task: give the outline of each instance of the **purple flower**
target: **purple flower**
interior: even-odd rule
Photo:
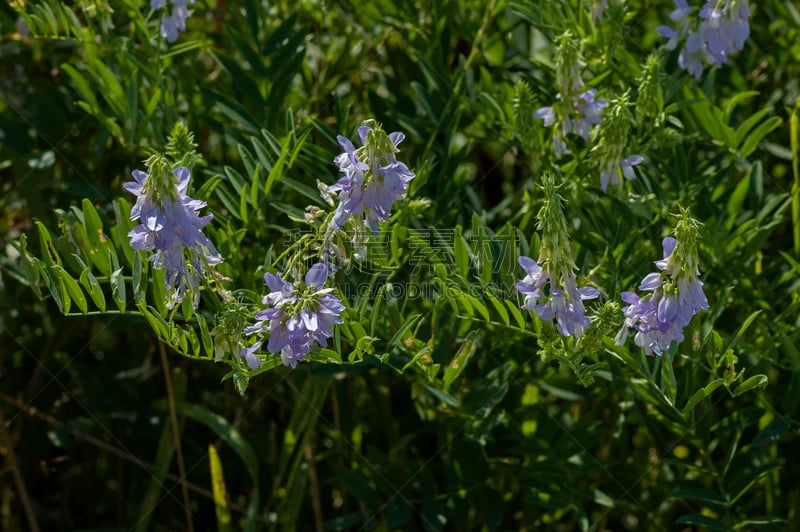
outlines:
[[[674,21],[679,21],[681,25],[679,30],[663,25],[657,28],[658,34],[669,39],[665,47],[669,50],[675,49],[679,41],[685,37],[686,41],[678,59],[680,67],[690,72],[698,80],[702,74],[704,63],[718,67],[727,61],[729,54],[741,50],[749,34],[749,18],[751,14],[747,0],[709,0],[699,11],[699,20],[689,21],[691,10],[684,0],[675,0],[677,8],[669,17]]]
[[[363,146],[357,150],[349,139],[341,136],[336,137],[345,151],[335,157],[334,161],[345,175],[334,185],[328,188],[328,192],[338,192],[337,198],[339,202],[334,215],[333,223],[336,228],[341,228],[348,222],[351,216],[364,216],[364,224],[376,235],[378,230],[378,222],[386,222],[391,214],[391,208],[396,201],[401,199],[415,175],[404,163],[397,161],[395,154],[399,151],[397,147],[405,138],[404,133],[396,132],[386,135],[380,127],[373,127],[368,121],[357,129]]]
[[[679,31],[667,25],[661,25],[656,28],[659,35],[670,39],[665,46],[666,49],[671,50],[675,49],[681,37],[686,36],[689,32],[689,27],[688,16],[691,11],[685,0],[673,0],[677,8],[670,13],[670,19],[675,22],[679,20],[681,27]]]
[[[179,31],[185,31],[186,27],[186,20],[191,16],[191,12],[187,9],[187,0],[171,0],[173,5],[169,14],[162,14],[160,32],[162,37],[170,43],[177,41]],[[168,8],[167,4],[167,0],[151,0],[151,9],[155,10]],[[196,0],[189,0],[193,5]]]
[[[708,1],[701,10],[699,16],[705,21],[701,24],[699,32],[706,45],[708,63],[717,66],[723,64],[727,59],[728,54],[742,49],[745,42],[749,35],[749,25],[750,9],[746,0],[738,0],[734,3],[729,0],[720,5],[717,1]]]
[[[534,310],[536,304],[539,298],[543,296],[541,288],[547,280],[547,278],[542,269],[536,261],[526,256],[520,256],[517,261],[528,275],[516,284],[516,289],[525,296],[525,301],[521,307],[525,310]]]
[[[574,98],[570,105],[563,104],[561,93],[556,96],[557,101],[554,105],[540,108],[534,112],[534,118],[542,119],[546,127],[553,126],[559,118],[559,114],[563,114],[559,128],[554,129],[553,135],[554,152],[557,160],[570,152],[564,140],[569,133],[578,135],[588,141],[591,137],[591,127],[601,122],[601,113],[609,103],[603,100],[595,99],[597,89],[589,89]]]
[[[354,146],[350,140],[340,135],[337,139],[345,151],[337,156],[334,161],[341,171],[346,174],[334,185],[327,188],[328,192],[338,192],[337,198],[339,202],[334,215],[334,223],[336,227],[340,228],[346,224],[350,216],[363,214],[364,206],[364,172],[370,168],[367,164],[359,160]]]
[[[328,338],[332,336],[331,327],[344,321],[339,317],[344,306],[338,298],[331,294],[333,288],[324,288],[328,275],[328,269],[325,264],[317,263],[310,268],[305,277],[305,287],[286,282],[279,274],[266,273],[264,279],[271,291],[261,300],[268,307],[256,313],[255,320],[261,322],[244,329],[246,334],[260,333],[269,335],[267,350],[273,353],[280,353],[283,364],[295,368],[298,362],[303,361],[315,342],[326,347]]]
[[[551,127],[554,123],[556,118],[556,114],[552,106],[547,106],[541,108],[534,112],[534,118],[543,119],[545,127]],[[560,93],[557,97],[560,99]]]
[[[640,164],[644,159],[641,155],[634,155],[617,162],[613,161],[609,164],[601,172],[601,189],[605,192],[608,186],[609,182],[616,187],[622,184],[619,177],[620,171],[624,177],[629,180],[635,179],[636,176],[633,170],[633,166]]]
[[[681,342],[685,338],[682,331],[696,312],[709,309],[707,300],[702,290],[703,283],[698,279],[696,272],[679,267],[672,255],[678,243],[674,237],[663,238],[663,259],[655,262],[656,267],[661,271],[648,274],[639,285],[639,290],[652,291],[650,297],[642,298],[633,292],[624,292],[620,295],[627,306],[623,308],[624,325],[616,337],[617,344],[622,345],[627,337],[628,329],[632,327],[636,330],[635,344],[645,349],[647,354],[661,354],[670,347],[671,342]]]
[[[223,261],[211,241],[201,231],[213,219],[211,214],[201,217],[196,213],[207,204],[186,195],[191,175],[187,167],[178,167],[171,175],[153,176],[138,170],[132,172],[135,181],[124,183],[122,187],[138,197],[131,211],[131,219],[141,223],[128,233],[131,248],[146,251],[157,251],[147,259],[152,261],[155,267],[165,269],[169,307],[183,300],[187,291],[193,292],[195,308],[199,301],[199,287],[207,268]]]
[[[563,336],[581,337],[585,328],[589,326],[589,320],[584,314],[583,300],[596,299],[599,295],[599,291],[592,287],[577,287],[575,275],[571,272],[566,277],[562,275],[562,286],[558,286],[554,280],[556,276],[550,272],[545,271],[537,262],[527,256],[519,256],[518,263],[528,275],[516,284],[516,289],[526,297],[522,309],[535,311],[541,320],[546,321],[556,320],[557,329]],[[544,293],[544,285],[549,282],[549,296]]]
[[[255,354],[261,346],[261,342],[258,341],[248,348],[244,348],[240,350],[239,355],[245,359],[246,363],[250,369],[255,370],[259,369],[261,366],[261,359]]]
[[[603,100],[595,100],[596,89],[591,89],[582,93],[576,100],[575,105],[581,117],[574,121],[572,129],[573,133],[582,136],[585,140],[589,140],[591,136],[591,126],[601,123],[601,114],[604,108],[608,106],[608,102]]]

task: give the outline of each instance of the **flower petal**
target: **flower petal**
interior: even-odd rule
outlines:
[[[317,263],[312,266],[306,274],[305,279],[306,285],[313,288],[318,289],[323,287],[327,279],[328,273],[327,266],[323,263]]]

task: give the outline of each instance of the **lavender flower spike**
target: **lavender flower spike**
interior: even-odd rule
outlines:
[[[524,256],[520,256],[518,261],[527,274],[525,278],[516,284],[516,289],[526,297],[522,309],[535,311],[541,320],[548,321],[555,319],[558,331],[565,336],[581,337],[590,320],[584,315],[585,310],[582,301],[597,298],[600,292],[592,287],[577,287],[574,274],[563,280],[563,289],[552,281],[553,276],[546,272],[531,258]],[[549,296],[544,295],[543,286],[549,281]]]
[[[520,256],[518,262],[527,275],[516,284],[516,289],[526,298],[521,308],[531,311],[535,311],[541,320],[548,321],[555,320],[558,331],[564,336],[581,337],[590,323],[585,315],[584,300],[594,299],[599,296],[599,291],[589,286],[578,287],[574,272],[576,268],[572,260],[566,221],[552,174],[545,174],[543,181],[545,196],[544,204],[537,216],[539,223],[537,227],[542,230],[542,243],[538,262],[526,256]]]
[[[688,71],[696,78],[700,78],[705,64],[718,67],[725,63],[731,53],[741,50],[750,33],[749,26],[750,8],[747,0],[708,0],[700,10],[697,18],[691,19],[692,11],[684,0],[673,0],[678,8],[670,14],[671,20],[681,22],[679,30],[665,25],[657,27],[659,35],[669,39],[664,48],[671,50],[676,48],[680,40],[685,38],[685,46],[681,49],[678,59],[679,66]]]
[[[280,353],[283,364],[295,368],[298,362],[303,361],[315,342],[325,347],[332,334],[331,329],[334,325],[344,323],[340,316],[344,306],[340,300],[332,294],[333,288],[324,288],[328,275],[328,269],[325,264],[319,263],[312,266],[306,274],[304,286],[287,282],[278,274],[266,273],[264,279],[271,291],[261,300],[267,307],[256,314],[255,319],[258,323],[245,329],[246,334],[256,334],[269,335],[267,350],[273,353]]]
[[[697,231],[693,221],[685,213],[675,230],[680,240],[669,236],[663,239],[663,259],[654,262],[659,271],[648,274],[639,285],[638,289],[652,292],[649,296],[641,297],[633,292],[624,292],[620,295],[627,306],[623,308],[624,325],[616,337],[617,344],[622,345],[626,340],[629,328],[636,329],[635,344],[645,349],[646,353],[660,355],[669,348],[672,342],[680,342],[684,340],[683,329],[697,312],[710,308],[702,289],[703,283],[698,279],[696,243]]]
[[[333,160],[345,175],[334,185],[328,188],[328,192],[338,192],[337,198],[340,202],[334,214],[333,225],[338,229],[344,226],[352,216],[363,216],[363,224],[371,230],[373,234],[377,234],[379,222],[386,222],[389,218],[393,204],[402,198],[415,174],[411,172],[406,164],[397,160],[395,154],[400,151],[397,147],[406,137],[402,132],[394,132],[387,135],[375,120],[367,120],[359,127],[358,132],[363,146],[357,149],[347,138],[339,136],[338,141],[345,151]]]
[[[223,261],[212,242],[201,231],[213,219],[211,214],[201,217],[196,213],[207,204],[186,195],[191,176],[188,167],[179,167],[171,173],[159,169],[150,174],[137,170],[132,173],[135,181],[124,183],[122,187],[138,197],[131,211],[131,219],[141,221],[139,225],[128,233],[131,247],[139,250],[156,252],[148,258],[155,266],[166,270],[167,307],[171,307],[183,300],[188,291],[192,294],[195,308],[199,302],[199,287],[210,267]],[[159,167],[164,165],[152,164]]]

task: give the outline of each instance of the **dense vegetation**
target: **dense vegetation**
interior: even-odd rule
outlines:
[[[0,451],[0,529],[534,530],[791,529],[800,522],[797,452],[800,417],[800,13],[792,1],[743,2],[545,1],[464,0],[278,1],[13,0],[0,6],[0,240]]]

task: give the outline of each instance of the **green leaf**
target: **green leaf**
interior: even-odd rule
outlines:
[[[82,210],[84,217],[84,223],[88,240],[88,247],[89,257],[98,269],[104,275],[110,275],[112,268],[112,262],[116,263],[116,252],[103,230],[103,224],[93,204],[88,199],[84,198],[82,202]]]
[[[662,391],[671,404],[674,405],[677,393],[677,383],[672,363],[674,359],[675,350],[671,350],[658,359],[661,366],[661,373]]]
[[[473,213],[472,220],[472,227],[473,233],[472,237],[475,241],[475,254],[479,259],[481,267],[481,279],[486,283],[490,283],[492,279],[494,262],[492,254],[490,241],[491,237],[489,230],[485,226],[477,213]]]
[[[264,194],[268,195],[275,183],[281,180],[283,175],[283,171],[289,151],[292,140],[292,135],[287,135],[281,148],[280,156],[270,170],[264,188]]]
[[[525,318],[521,311],[518,307],[517,303],[513,301],[505,300],[505,303],[511,314],[514,318],[517,324],[520,329],[525,329],[526,325]]]
[[[725,343],[720,351],[722,353],[728,352],[727,351],[739,337],[740,339],[746,331],[756,318],[762,311],[758,310],[752,313],[751,313],[741,326],[735,335],[731,335]]]
[[[38,230],[41,247],[41,251],[44,261],[47,266],[61,265],[61,260],[59,254],[48,229],[41,222],[37,220],[35,224]]]
[[[732,393],[733,396],[738,396],[750,390],[760,387],[766,386],[768,379],[766,375],[761,374],[755,375],[749,378],[740,384]]]
[[[130,247],[128,233],[133,225],[130,220],[130,206],[124,198],[118,198],[113,203],[113,207],[117,223],[116,228],[118,245],[123,252],[128,266],[133,267],[134,255],[139,253]]]
[[[238,220],[241,220],[241,215],[239,212],[239,208],[238,201],[226,186],[216,186],[214,189],[218,197],[230,215],[231,215]],[[226,175],[227,173],[227,167],[226,169]]]
[[[260,172],[260,163],[256,163],[252,176],[252,182],[250,188],[250,195],[249,200],[252,207],[258,209],[258,204]]]
[[[756,112],[745,120],[736,130],[736,139],[737,145],[740,145],[750,131],[763,117],[772,112],[772,108],[764,108]]]
[[[84,99],[88,107],[87,111],[93,115],[100,113],[100,109],[93,90],[89,86],[89,84],[83,76],[71,65],[67,63],[62,63],[61,68],[70,78],[77,88],[79,93]]]
[[[99,283],[89,268],[87,267],[80,275],[79,281],[86,291],[89,296],[100,311],[105,313],[106,307],[106,303],[105,296]]]
[[[231,530],[231,517],[230,510],[228,506],[228,498],[223,473],[222,465],[218,454],[216,448],[213,444],[209,444],[208,449],[211,479],[212,489],[217,521],[217,530],[222,532]]]
[[[137,306],[142,315],[145,317],[153,330],[159,338],[168,343],[171,341],[170,334],[170,326],[164,319],[153,307],[149,307],[143,303],[142,303]]]
[[[748,157],[755,151],[761,141],[771,132],[777,128],[782,124],[782,118],[778,117],[771,117],[758,126],[749,136],[740,148],[739,152],[742,157]]]
[[[454,252],[457,270],[458,275],[465,278],[468,274],[469,270],[469,255],[468,246],[463,236],[463,228],[458,224],[455,229],[454,242]]]
[[[461,296],[469,301],[472,307],[477,310],[480,315],[488,322],[491,321],[489,312],[485,305],[479,300],[473,296],[465,292],[461,292]]]
[[[161,316],[167,315],[166,302],[166,274],[164,268],[153,268],[151,272],[152,288],[153,292],[154,302]]]
[[[463,371],[478,348],[478,331],[471,331],[464,340],[457,352],[445,370],[443,377],[443,391],[447,392],[454,381]]]
[[[458,408],[461,404],[459,400],[443,391],[431,386],[425,384],[424,388],[435,397],[444,403],[454,408]]]
[[[491,293],[487,292],[486,297],[491,303],[498,314],[499,314],[504,325],[508,327],[510,326],[510,319],[507,311],[503,303],[499,300]]]
[[[217,92],[200,87],[200,92],[207,98],[213,101],[218,110],[229,120],[241,127],[255,133],[259,130],[259,124],[253,119],[251,115],[240,103]]]
[[[214,50],[209,53],[227,73],[236,88],[240,94],[250,100],[259,107],[263,107],[265,103],[257,85],[249,74],[244,69],[240,67],[237,61],[229,58]]]
[[[23,233],[17,241],[11,241],[12,245],[16,248],[19,253],[19,257],[22,274],[33,290],[37,297],[42,298],[42,296],[39,285],[40,276],[39,275],[39,271],[31,261],[31,257],[27,249],[27,236]]]
[[[752,530],[754,528],[748,528],[746,527],[776,525],[789,523],[786,519],[776,516],[762,516],[760,517],[751,518],[740,521],[733,525],[733,530],[748,529]]]
[[[725,110],[726,114],[730,115],[739,104],[759,94],[759,92],[754,90],[741,92],[731,97],[729,101]]]
[[[60,312],[65,313],[69,311],[69,300],[65,293],[65,290],[60,278],[54,278],[46,266],[41,262],[37,261],[36,264],[39,270],[41,277],[45,282],[51,295],[59,308]]]
[[[213,341],[205,318],[201,313],[196,313],[195,317],[198,323],[200,330],[200,336],[206,355],[210,358],[215,358],[215,355]]]
[[[424,356],[432,352],[433,350],[432,346],[426,345],[421,349],[403,366],[402,371],[404,372],[406,371],[420,360]]]
[[[87,301],[77,281],[73,278],[70,275],[67,271],[56,265],[55,270],[63,283],[69,296],[76,304],[84,315],[88,310]]]
[[[700,485],[684,487],[674,490],[669,494],[669,498],[685,499],[701,503],[710,503],[710,504],[723,506],[727,504],[726,499],[717,492],[715,491]]]
[[[694,525],[706,528],[710,530],[718,530],[723,531],[727,530],[727,526],[723,523],[715,519],[699,514],[691,514],[680,517],[676,520],[676,524],[683,524]]]
[[[416,324],[417,321],[421,318],[422,314],[416,314],[409,318],[398,330],[388,344],[386,351],[391,354],[394,350],[400,343],[407,331]]]
[[[734,480],[737,484],[730,491],[736,494],[730,499],[730,505],[735,504],[756,482],[775,470],[781,467],[777,465],[767,465],[744,474],[740,473],[734,476]]]
[[[136,252],[134,256],[132,272],[132,276],[134,295],[134,299],[136,303],[143,302],[146,300],[147,288],[147,274],[144,270],[143,263],[140,252]]]
[[[110,283],[112,290],[112,297],[120,311],[124,312],[126,305],[126,292],[125,281],[122,274],[124,268],[120,267],[112,272],[110,278]]]
[[[247,185],[243,186],[240,194],[239,203],[239,214],[242,221],[246,224],[248,221],[248,190]]]
[[[724,378],[718,378],[709,383],[705,387],[698,390],[694,393],[682,410],[682,414],[686,415],[700,402],[707,397],[709,397],[714,390],[724,383]]]

